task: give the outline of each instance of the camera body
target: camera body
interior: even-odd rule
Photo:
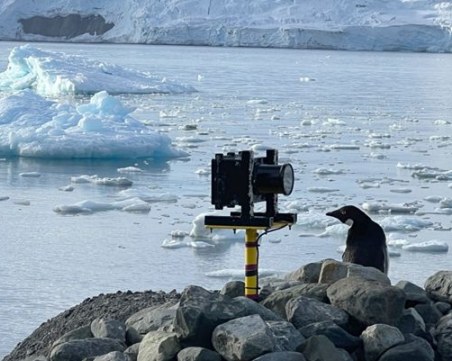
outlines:
[[[278,194],[288,195],[292,192],[294,183],[294,174],[292,166],[288,164],[278,165],[278,150],[268,149],[265,157],[254,157],[253,151],[243,151],[236,153],[218,154],[212,159],[211,200],[216,209],[231,208],[241,206],[241,212],[232,212],[230,217],[223,217],[209,216],[206,221],[206,225],[211,222],[221,222],[217,225],[248,225],[252,226],[263,225],[265,229],[271,227],[275,219],[284,220],[290,223],[295,223],[296,215],[278,214]],[[254,213],[254,203],[266,201],[266,211],[262,213]],[[228,221],[224,218],[233,218]]]

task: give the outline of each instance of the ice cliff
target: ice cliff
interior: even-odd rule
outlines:
[[[234,0],[128,0],[98,0],[89,2],[60,0],[47,1],[5,0],[0,3],[0,40],[99,42],[189,45],[275,47],[355,50],[452,52],[452,5],[451,1],[425,0],[256,0],[252,1]]]

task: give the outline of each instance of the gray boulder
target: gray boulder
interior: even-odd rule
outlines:
[[[232,302],[239,307],[243,308],[242,312],[246,315],[250,315],[257,314],[261,316],[263,320],[268,321],[277,321],[282,319],[273,312],[261,304],[254,301],[249,298],[242,296],[240,296],[233,299]]]
[[[181,348],[178,338],[176,334],[172,332],[156,331],[151,331],[145,336],[140,344],[138,354],[137,361],[169,361],[173,360]]]
[[[268,353],[257,358],[252,361],[306,361],[306,358],[302,355],[304,354],[297,352],[285,351],[282,351],[278,352]]]
[[[220,294],[228,296],[232,298],[245,295],[245,283],[242,281],[230,281],[232,282],[227,282],[223,287],[220,292]]]
[[[419,304],[414,307],[419,314],[420,314],[424,321],[426,325],[427,326],[432,325],[436,325],[436,324],[440,319],[443,315],[442,314],[435,306],[436,305],[429,303],[431,304]]]
[[[427,279],[424,285],[424,287],[429,297],[437,301],[441,301],[445,302],[452,303],[452,271],[439,271]]]
[[[312,323],[331,320],[341,326],[347,325],[349,318],[348,314],[343,310],[329,304],[323,303],[315,299],[302,296],[288,300],[286,307],[287,320],[291,322],[298,329],[299,329]]]
[[[381,284],[381,282],[365,280],[359,277],[350,277],[339,280],[327,288],[327,293],[328,297],[333,305],[344,310],[366,326],[378,323],[382,323],[392,325],[396,324],[403,312],[405,303],[405,293],[400,289],[396,287]]]
[[[310,324],[300,329],[301,334],[307,338],[317,335],[324,335],[338,348],[346,349],[347,351],[352,352],[358,348],[362,343],[361,339],[357,337],[350,334],[331,320],[329,320]]]
[[[420,314],[413,308],[409,308],[404,310],[402,316],[398,321],[396,325],[399,330],[404,334],[410,334],[421,335],[426,332],[426,326],[424,321]]]
[[[90,338],[94,337],[91,331],[91,329],[90,325],[86,325],[75,329],[65,334],[55,341],[52,346],[53,348],[60,344],[73,340],[77,340]]]
[[[406,300],[408,307],[413,306],[419,303],[430,303],[431,301],[428,296],[426,291],[422,288],[408,281],[400,281],[394,286],[401,289],[405,292],[406,296]]]
[[[284,279],[288,281],[298,281],[304,283],[318,283],[322,265],[324,261],[318,261],[320,262],[311,263],[307,264],[292,272],[286,275]]]
[[[93,361],[129,361],[128,357],[123,353],[118,351],[114,351],[107,354],[101,356],[95,357]]]
[[[221,356],[216,352],[205,348],[199,347],[188,347],[181,350],[177,355],[177,361],[221,361]]]
[[[435,307],[444,315],[445,315],[452,309],[452,305],[446,302],[438,302],[434,303]]]
[[[348,277],[360,277],[366,280],[375,281],[379,282],[386,285],[390,285],[391,283],[388,277],[384,273],[373,267],[366,267],[358,264],[343,262],[341,262],[331,259],[323,261],[319,278],[319,283],[325,283],[330,284],[334,283],[339,280]]]
[[[429,343],[421,338],[414,336],[410,336],[412,337],[407,337],[406,343],[400,344],[395,346],[391,348],[382,355],[378,360],[379,361],[435,361],[434,352]]]
[[[401,332],[395,327],[383,324],[376,324],[366,328],[366,329],[360,336],[363,341],[363,343],[366,361],[375,361],[381,355],[389,349],[399,344],[402,344],[405,340],[405,338]]]
[[[267,324],[271,330],[275,340],[275,351],[295,351],[304,343],[305,339],[301,333],[294,327],[292,323],[285,321],[268,321]]]
[[[276,291],[271,294],[263,301],[260,303],[281,317],[286,319],[286,305],[289,300],[300,296],[304,296],[316,299],[320,301],[327,301],[326,292],[328,285],[324,284],[303,284],[295,286],[282,290]]]
[[[127,327],[131,327],[136,330],[139,334],[144,335],[151,331],[156,331],[158,330],[171,332],[176,313],[175,302],[170,302],[162,305],[145,308],[134,314],[127,319],[125,323]]]
[[[452,361],[452,313],[442,317],[438,323],[435,332],[435,336],[437,343],[437,348],[438,352],[442,357],[442,361]]]
[[[99,319],[99,318],[92,321],[91,326],[91,331],[94,337],[99,338],[109,338],[116,339],[119,341],[124,343],[126,339],[126,327],[124,323],[117,320]]]
[[[302,348],[302,352],[305,357],[308,361],[350,361],[351,357],[345,352],[343,352],[336,348],[332,342],[326,337],[322,335],[313,336],[308,339]]]
[[[130,346],[124,351],[124,355],[128,358],[128,361],[137,361],[137,360],[139,349],[140,344],[138,343],[137,343]]]
[[[266,353],[275,351],[276,343],[271,329],[259,315],[252,315],[235,319],[222,324],[216,327],[212,335],[212,343],[215,349],[222,357],[228,361],[247,361],[252,360]]]
[[[49,361],[79,361],[85,358],[100,356],[115,351],[124,351],[125,347],[124,344],[115,339],[105,338],[86,338],[88,339],[76,340],[72,340],[58,345],[51,350]]]

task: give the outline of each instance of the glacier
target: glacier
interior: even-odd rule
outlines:
[[[43,41],[99,42],[185,45],[267,47],[356,50],[452,52],[452,5],[450,1],[427,0],[259,0],[252,1],[234,0],[163,0],[99,0],[92,2],[57,0],[49,1],[5,0],[0,3],[0,40]]]

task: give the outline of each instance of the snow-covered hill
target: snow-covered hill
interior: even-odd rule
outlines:
[[[75,0],[32,1],[28,0],[2,0],[0,4],[0,40],[98,42],[111,42],[224,46],[280,47],[330,49],[452,52],[452,2],[433,0],[213,0],[96,0],[89,1]]]

